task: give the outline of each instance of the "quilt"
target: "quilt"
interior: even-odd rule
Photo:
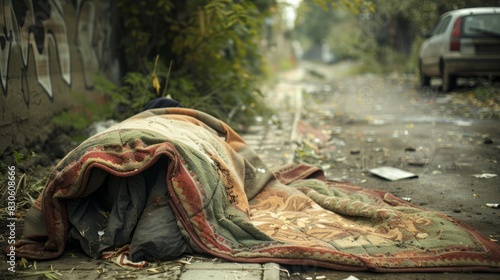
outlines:
[[[272,171],[234,130],[222,121],[202,112],[184,108],[161,108],[142,112],[86,140],[61,160],[50,175],[43,191],[26,215],[23,238],[17,242],[16,256],[39,260],[56,258],[63,254],[68,240],[78,240],[86,253],[94,257],[101,257],[109,250],[129,246],[132,260],[165,259],[177,257],[184,253],[206,254],[237,262],[274,262],[286,265],[307,265],[349,271],[410,272],[484,271],[500,272],[500,246],[476,230],[444,214],[422,208],[400,199],[387,192],[327,180],[318,167],[293,163]]]

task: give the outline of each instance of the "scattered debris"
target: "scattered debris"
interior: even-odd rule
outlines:
[[[402,180],[400,179],[418,178],[418,175],[412,173],[407,171],[388,166],[383,166],[385,167],[381,167],[370,169],[368,171],[373,174],[388,180],[393,181]]]
[[[436,97],[435,99],[435,103],[441,105],[446,104],[452,101],[452,99],[451,95],[447,95],[447,96],[440,97]]]
[[[354,149],[350,151],[351,156],[352,155],[356,155],[360,154],[360,150],[358,149]]]
[[[383,120],[377,119],[373,119],[371,123],[375,125],[381,125],[385,124],[385,121]]]
[[[17,277],[22,278],[27,277],[25,278],[43,277],[46,279],[56,280],[61,278],[57,277],[63,275],[57,271],[51,270],[45,270],[43,271],[33,271],[28,272],[24,271],[20,271],[16,272],[18,274]]]
[[[88,132],[89,137],[99,133],[116,124],[118,123],[114,120],[111,119],[109,120],[94,122],[87,130],[87,134]]]
[[[333,128],[332,126],[332,132],[331,130],[332,135],[337,135],[341,133],[342,131],[342,127],[338,126],[334,126]]]
[[[500,204],[496,203],[487,203],[486,206],[492,208],[500,208]]]
[[[458,126],[472,126],[472,121],[460,120],[456,120],[454,123]]]
[[[349,277],[342,279],[345,280],[358,280],[360,279],[354,276],[350,275]]]
[[[416,159],[412,159],[408,161],[408,164],[412,166],[417,166],[422,167],[429,163],[429,160],[425,159],[419,160]]]
[[[331,140],[330,138],[326,144],[327,145],[344,146],[346,146],[346,144],[344,140],[336,138],[331,138]]]
[[[407,201],[407,202],[411,202],[412,200],[412,198],[410,197],[401,197],[401,199]]]
[[[290,278],[290,274],[288,270],[286,269],[281,268],[278,266],[274,266],[274,268],[278,269],[278,270],[287,274],[288,278]]]
[[[105,232],[103,231],[98,231],[99,241],[102,241],[102,236],[103,236]]]
[[[477,178],[487,179],[496,177],[497,175],[498,174],[484,173],[482,174],[474,174],[473,176]]]
[[[457,167],[472,167],[473,165],[472,163],[456,162],[454,162],[454,165]]]
[[[343,162],[347,160],[347,157],[343,156],[345,157],[340,157],[334,158],[334,161],[337,162]]]

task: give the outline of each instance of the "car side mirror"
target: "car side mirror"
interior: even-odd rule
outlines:
[[[431,37],[431,33],[429,32],[422,32],[421,35],[423,38],[427,39]]]

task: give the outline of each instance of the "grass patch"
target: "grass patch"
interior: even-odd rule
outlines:
[[[480,86],[476,88],[474,92],[474,96],[478,101],[483,102],[487,102],[493,100],[494,100],[500,96],[500,88],[496,87],[488,86]]]
[[[32,152],[31,152],[26,155],[15,151],[13,165],[15,168],[16,196],[16,209],[15,213],[17,218],[22,218],[26,212],[40,194],[44,188],[52,167],[43,166],[36,163],[39,156]],[[8,176],[3,176],[0,179],[0,184],[2,187],[0,193],[4,198],[8,198],[8,191],[7,187],[8,183]],[[0,200],[0,216],[4,221],[8,215],[7,208],[7,199]],[[0,169],[0,173],[7,174],[7,168],[10,166],[6,164],[2,164],[2,168]]]

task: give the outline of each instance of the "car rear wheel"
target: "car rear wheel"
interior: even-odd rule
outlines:
[[[443,92],[448,92],[455,88],[457,84],[457,77],[449,74],[446,64],[443,63],[442,66],[441,70],[442,78],[442,88]]]
[[[430,82],[431,78],[423,73],[422,67],[422,63],[420,60],[419,64],[419,68],[420,84],[421,88],[422,88],[430,86]]]

